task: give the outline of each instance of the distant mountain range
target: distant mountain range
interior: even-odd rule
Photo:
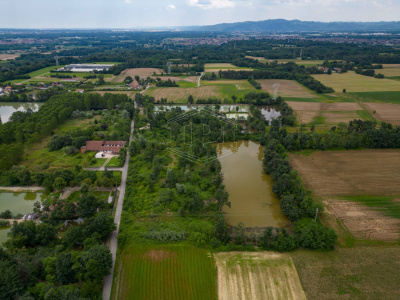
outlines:
[[[400,22],[323,22],[305,21],[295,20],[274,19],[270,20],[230,23],[226,23],[214,25],[200,26],[193,29],[197,31],[218,32],[295,32],[326,31],[338,31],[342,32],[357,31],[400,31]]]

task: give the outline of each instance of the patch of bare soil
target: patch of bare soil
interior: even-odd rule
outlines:
[[[396,241],[400,239],[400,220],[385,216],[383,213],[374,210],[364,205],[345,200],[334,200],[330,199],[325,201],[326,209],[336,217],[356,238],[383,241]]]
[[[264,80],[257,80],[261,85],[262,89],[272,94],[274,93],[274,89],[273,85],[276,83],[279,83],[278,95],[285,97],[308,98],[313,98],[316,96],[303,86],[297,82],[293,80],[286,80],[266,79]]]
[[[400,171],[400,150],[386,149],[370,150],[328,151],[318,151],[313,153],[309,156],[289,154],[291,165],[298,171],[307,187],[311,189],[315,195],[324,196],[379,195],[395,195],[399,193]]]
[[[158,75],[165,71],[162,71],[164,70],[153,68],[131,68],[125,70],[121,72],[121,74],[115,77],[113,81],[116,82],[123,82],[125,78],[125,77],[130,76],[133,78],[136,76],[138,76],[142,78],[146,78],[154,75],[154,72]]]
[[[243,300],[247,299],[251,300],[266,299],[307,299],[302,287],[295,267],[289,255],[270,252],[255,253],[249,252],[229,252],[227,253],[218,253],[214,255],[216,260],[218,276],[218,299],[223,300]]]
[[[176,256],[176,253],[174,252],[169,251],[165,250],[149,250],[142,256],[152,261],[153,262],[160,262],[172,257],[172,258]]]
[[[396,104],[386,103],[364,103],[365,106],[376,119],[396,125],[400,125],[400,105]]]

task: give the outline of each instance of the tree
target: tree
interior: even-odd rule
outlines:
[[[89,280],[93,280],[99,282],[103,280],[104,276],[109,275],[112,265],[112,257],[111,253],[109,249],[103,245],[97,245],[87,250],[89,251],[84,251],[81,257],[81,262],[85,269],[85,278]]]
[[[11,300],[16,299],[16,296],[22,294],[24,289],[17,267],[17,265],[8,260],[4,259],[0,261],[0,299],[8,300],[9,299]]]
[[[215,234],[218,239],[223,243],[225,244],[229,242],[230,240],[229,232],[228,230],[228,226],[223,216],[224,215],[219,215],[215,224]]]
[[[345,89],[343,89],[343,93],[346,93],[347,90]]]
[[[133,78],[130,76],[126,76],[124,80],[125,84],[129,84],[133,82]]]
[[[191,95],[189,95],[188,98],[188,102],[189,104],[193,104],[194,100],[193,96]]]
[[[54,188],[60,191],[61,191],[66,187],[67,183],[64,179],[65,178],[59,177],[57,177],[54,182]]]
[[[101,75],[96,76],[98,77],[98,79],[97,84],[100,85],[101,85],[105,84],[104,75],[101,74]]]
[[[61,252],[57,257],[55,261],[56,273],[57,282],[61,283],[62,284],[67,284],[71,283],[75,281],[75,272],[72,266],[73,266],[73,260],[72,262],[71,252]]]
[[[40,223],[36,228],[36,243],[44,246],[48,244],[54,239],[56,234],[56,230],[55,227],[47,223]]]

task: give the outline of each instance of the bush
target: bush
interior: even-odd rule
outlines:
[[[295,223],[294,231],[299,235],[299,241],[301,246],[305,248],[314,249],[318,249],[333,250],[336,244],[337,240],[337,234],[333,229],[324,227],[323,225],[317,222],[310,218],[303,218]]]

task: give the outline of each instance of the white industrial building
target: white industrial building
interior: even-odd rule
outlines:
[[[109,70],[115,64],[70,64],[58,70],[59,71],[79,72],[87,72],[100,71]]]

